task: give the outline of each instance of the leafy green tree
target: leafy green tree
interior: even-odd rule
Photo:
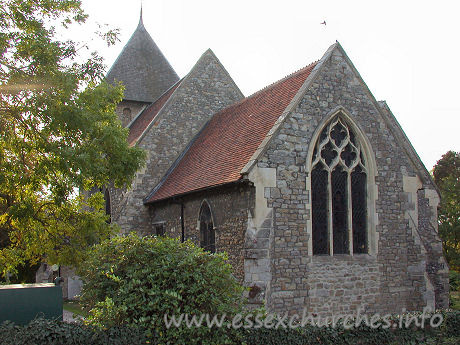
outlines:
[[[142,238],[133,233],[125,237],[118,236],[94,246],[79,271],[84,284],[81,299],[91,310],[87,322],[104,328],[116,326],[138,326],[151,336],[160,338],[159,344],[230,344],[231,331],[226,327],[218,328],[208,328],[204,319],[202,327],[186,327],[185,320],[181,327],[167,327],[163,315],[168,314],[168,322],[173,315],[179,319],[182,313],[200,318],[208,314],[211,320],[215,314],[219,319],[226,313],[228,322],[235,313],[241,312],[243,289],[232,275],[232,269],[224,254],[209,254],[188,241],[183,243],[167,237],[148,237]]]
[[[60,40],[56,33],[58,29],[67,32],[70,26],[83,24],[87,17],[82,10],[80,0],[0,0],[0,234],[0,274],[13,273],[17,267],[35,263],[45,257],[49,263],[77,265],[81,257],[81,253],[90,244],[104,239],[116,229],[113,225],[109,225],[103,207],[103,196],[99,192],[86,199],[78,192],[113,183],[118,188],[130,183],[135,173],[142,163],[144,154],[141,150],[127,144],[127,130],[122,127],[115,113],[116,104],[121,100],[123,91],[121,86],[111,86],[103,81],[104,66],[101,58],[94,53],[86,60],[79,55],[81,44],[70,40]],[[112,30],[104,37],[113,42],[115,36]]]
[[[451,269],[460,270],[460,152],[449,151],[435,164],[433,171],[433,175],[435,182],[440,189],[442,198],[440,206],[438,210],[439,234],[443,242],[443,246],[446,259]]]

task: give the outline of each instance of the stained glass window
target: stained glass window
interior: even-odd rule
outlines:
[[[315,146],[312,160],[311,182],[312,204],[312,228],[313,254],[337,254],[364,253],[368,253],[367,236],[367,190],[366,186],[367,180],[366,169],[363,152],[355,134],[345,120],[338,115],[323,129]]]
[[[313,170],[311,174],[312,196],[312,202],[313,210],[312,217],[313,230],[312,228],[314,246],[313,247],[313,254],[329,254],[328,239],[328,203],[327,188],[322,188],[328,184],[328,173],[320,163]]]

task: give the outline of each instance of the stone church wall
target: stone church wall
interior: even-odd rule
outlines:
[[[142,111],[150,104],[144,102],[124,100],[118,104],[116,109],[116,113],[121,122],[123,127],[125,127],[129,125],[141,111]]]
[[[398,312],[405,308],[411,310],[420,309],[429,303],[432,277],[427,279],[424,262],[441,270],[442,253],[438,244],[427,252],[424,244],[437,242],[436,223],[423,221],[426,214],[435,219],[435,207],[428,210],[423,192],[419,192],[419,199],[409,200],[407,191],[403,187],[403,177],[417,178],[418,172],[407,152],[395,136],[396,132],[364,84],[357,77],[353,69],[339,49],[335,49],[329,59],[324,64],[317,77],[293,111],[280,126],[257,165],[258,168],[276,168],[276,187],[268,188],[265,198],[268,206],[273,212],[273,242],[270,247],[271,271],[270,292],[265,299],[270,310],[283,313],[287,311],[301,313],[304,309],[322,315],[350,313],[361,307],[367,312]],[[375,181],[368,187],[373,193],[371,223],[371,243],[370,254],[323,256],[313,256],[311,252],[311,228],[309,172],[307,159],[315,131],[336,109],[342,109],[365,135],[375,156]],[[446,306],[446,280],[442,279],[434,288],[438,297],[436,306]],[[415,212],[416,229],[411,228],[408,212]],[[425,183],[426,193],[431,195],[436,194],[432,185]],[[419,233],[428,240],[418,240]],[[420,205],[416,211],[414,203]]]
[[[165,174],[169,168],[211,116],[221,109],[237,101],[243,97],[240,91],[212,52],[208,50],[203,55],[163,107],[146,133],[138,142],[139,147],[145,149],[147,153],[146,166],[137,173],[134,183],[129,189],[121,190],[111,189],[112,220],[118,224],[124,232],[133,231],[147,232],[150,228],[148,209],[143,204],[143,200]]]
[[[200,192],[182,197],[173,202],[169,201],[160,202],[150,207],[151,221],[151,227],[141,234],[146,235],[155,235],[155,224],[164,224],[165,234],[170,237],[181,238],[182,229],[181,224],[181,202],[184,206],[184,219],[185,239],[190,240],[199,246],[200,242],[199,216],[201,206],[204,201],[208,203],[211,210],[216,239],[216,252],[228,252],[229,262],[232,266],[235,277],[242,283],[244,276],[244,266],[243,254],[246,228],[247,230],[248,210],[254,206],[254,189],[246,184],[242,183],[212,189],[205,192]]]
[[[419,213],[418,222],[418,227],[423,244],[426,250],[427,256],[425,270],[425,274],[427,274],[432,285],[433,292],[435,296],[435,309],[446,308],[449,304],[449,300],[448,265],[443,255],[442,246],[442,242],[437,231],[437,207],[439,203],[439,199],[434,190],[427,188],[417,190],[417,200]]]
[[[250,303],[255,305],[265,302],[268,309],[275,312],[303,313],[303,309],[323,316],[355,313],[358,308],[365,313],[396,313],[404,310],[421,310],[424,306],[447,307],[448,301],[447,269],[437,231],[436,212],[439,196],[399,126],[384,104],[376,102],[341,49],[333,48],[328,59],[322,60],[311,85],[286,118],[281,121],[248,177],[253,184],[244,183],[218,187],[146,206],[141,201],[160,180],[174,161],[214,112],[240,99],[242,95],[211,52],[205,53],[196,66],[177,89],[139,144],[149,152],[146,167],[139,172],[131,189],[112,191],[112,218],[126,231],[135,230],[145,235],[154,234],[157,226],[162,224],[168,236],[181,238],[181,204],[184,208],[185,237],[200,245],[199,214],[203,200],[210,204],[216,235],[216,250],[227,252],[237,278],[251,288]],[[339,111],[345,116],[362,136],[368,155],[364,158],[369,166],[368,197],[368,254],[321,256],[312,254],[310,159],[319,128]]]

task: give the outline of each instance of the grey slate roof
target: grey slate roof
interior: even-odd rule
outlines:
[[[120,80],[125,86],[124,100],[128,100],[148,102],[152,102],[159,98],[163,93],[179,80],[178,76],[144,27],[141,14],[138,26],[107,74],[106,78],[108,82],[112,83]]]

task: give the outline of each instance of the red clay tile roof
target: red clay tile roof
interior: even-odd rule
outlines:
[[[160,110],[176,89],[180,85],[181,79],[154,102],[147,107],[136,119],[131,125],[129,129],[128,142],[130,145],[134,145],[138,140],[147,127],[148,127]]]
[[[240,172],[250,159],[278,118],[284,111],[317,63],[313,63],[235,104],[228,107],[213,116],[206,126],[197,137],[183,157],[158,186],[152,191],[147,203],[165,199],[190,192],[237,181],[241,178]]]

